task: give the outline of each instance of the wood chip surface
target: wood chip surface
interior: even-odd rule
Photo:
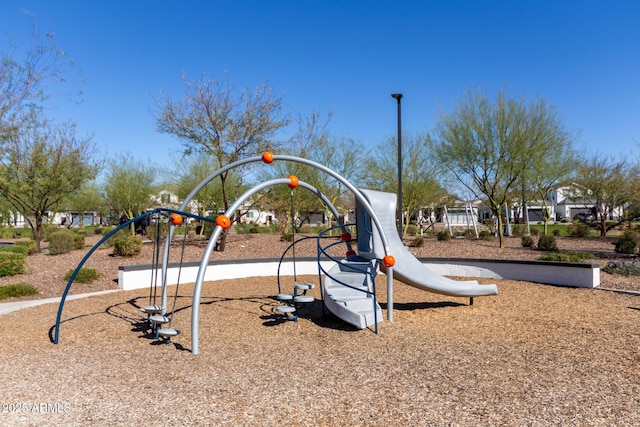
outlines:
[[[58,346],[49,341],[59,305],[46,304],[1,316],[4,325],[0,331],[0,425],[13,426],[161,425],[298,426],[396,425],[409,426],[640,426],[640,297],[602,290],[565,288],[513,281],[498,281],[499,296],[477,297],[471,307],[468,299],[436,295],[398,283],[394,284],[394,322],[381,322],[379,332],[353,329],[322,310],[318,287],[310,292],[317,300],[300,308],[298,322],[287,321],[275,312],[277,288],[275,277],[210,282],[204,286],[200,312],[200,355],[191,354],[191,327],[192,285],[181,285],[172,326],[183,331],[168,345],[156,343],[138,307],[149,304],[149,289],[119,292],[66,302]],[[528,251],[516,245],[500,250],[495,242],[440,242],[429,240],[418,256],[458,256],[520,258]],[[59,296],[66,283],[60,279],[85,253],[61,256],[35,255],[41,264],[30,263],[28,275],[41,279],[43,296]],[[280,256],[283,244],[258,237],[234,236],[222,257],[245,256]],[[106,250],[92,264],[104,272],[102,282],[83,288],[81,292],[114,288],[113,277],[123,260],[109,256]],[[378,296],[386,317],[386,281],[383,274],[378,279]],[[610,285],[637,289],[637,280],[612,278]],[[603,242],[593,250],[611,251],[612,242]],[[316,276],[297,278],[303,282],[317,282]],[[142,255],[135,263],[148,262]],[[173,298],[175,287],[168,288]]]

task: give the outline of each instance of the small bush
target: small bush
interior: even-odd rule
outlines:
[[[611,262],[605,267],[602,270],[607,273],[612,274],[618,274],[628,276],[630,275],[635,276],[640,276],[640,266],[636,263],[629,263],[622,261],[616,262]]]
[[[42,233],[42,240],[46,242],[50,241],[51,235],[61,230],[59,225],[51,224],[43,224],[41,229]]]
[[[552,231],[552,235],[556,237],[560,236],[561,232],[559,229],[555,229]]]
[[[283,232],[280,237],[281,241],[290,242],[294,241],[293,240],[293,233]]]
[[[552,261],[567,262],[580,262],[591,259],[595,258],[593,254],[589,252],[583,251],[564,251],[562,252],[546,254],[538,258],[540,260]]]
[[[555,237],[550,235],[541,235],[539,238],[537,246],[539,250],[550,251],[557,251],[558,249]]]
[[[479,238],[482,240],[489,241],[493,240],[495,234],[487,230],[483,230],[479,232]]]
[[[447,241],[451,240],[451,236],[448,230],[443,230],[437,233],[437,240],[442,241]]]
[[[635,254],[637,250],[637,244],[632,238],[623,237],[616,242],[615,249],[615,253],[628,254]]]
[[[416,225],[412,224],[408,224],[406,228],[406,233],[411,236],[416,236],[418,233],[419,228]]]
[[[97,227],[93,229],[94,234],[97,235],[101,235],[105,234],[105,231],[103,227]]]
[[[129,257],[137,255],[141,252],[143,244],[141,239],[136,236],[128,236],[120,237],[115,239],[114,244],[114,249],[113,254],[116,256],[120,256]]]
[[[526,225],[524,224],[514,224],[512,228],[512,234],[515,238],[516,237],[524,236],[527,229]]]
[[[535,236],[536,237],[540,235],[540,229],[534,227],[530,229],[530,232],[531,236]]]
[[[74,233],[74,249],[83,249],[85,245],[85,234],[83,233]]]
[[[0,277],[17,275],[18,274],[22,274],[25,272],[26,262],[26,255],[18,253],[10,252],[0,252]]]
[[[95,269],[91,268],[81,268],[76,275],[74,279],[74,283],[78,283],[89,284],[100,277],[100,275]],[[71,269],[72,270],[68,270],[64,277],[64,280],[68,281],[72,275],[75,270]]]
[[[569,235],[569,236],[574,237],[581,238],[586,237],[589,235],[590,229],[589,225],[588,225],[584,223],[573,223],[569,225],[568,224],[567,228]]]
[[[10,285],[0,286],[0,300],[2,300],[13,297],[19,298],[17,297],[28,296],[38,294],[38,290],[33,286],[29,284],[25,283],[19,283]]]
[[[413,247],[423,247],[425,242],[423,237],[419,236],[417,236],[412,240],[411,245]]]
[[[49,239],[49,255],[55,255],[69,253],[74,249],[75,245],[75,236],[72,232],[64,230],[65,231],[57,231],[50,234]]]
[[[27,255],[31,255],[35,254],[37,249],[36,246],[36,242],[32,240],[19,240],[14,242],[14,246],[26,247],[27,249]]]
[[[523,235],[521,238],[521,242],[523,247],[530,248],[534,246],[534,239],[529,235]]]
[[[7,252],[19,253],[24,255],[27,256],[28,254],[28,247],[23,245],[0,245],[0,251]]]

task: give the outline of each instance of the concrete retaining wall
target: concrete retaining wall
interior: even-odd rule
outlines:
[[[498,260],[446,258],[419,258],[426,267],[441,275],[449,276],[519,280],[547,284],[575,287],[596,288],[600,283],[600,272],[598,264],[553,262],[545,261]],[[210,281],[250,277],[265,277],[277,275],[278,259],[255,259],[251,260],[231,260],[211,261],[206,270],[205,281]],[[148,287],[152,282],[152,270],[150,265],[137,265],[133,266],[120,266],[118,280],[120,288],[127,290]],[[169,264],[167,281],[169,285],[176,284],[180,273],[180,283],[195,283],[199,263],[184,263],[180,271],[178,264]],[[316,258],[303,258],[297,260],[295,267],[297,275],[317,275]],[[281,275],[288,276],[293,275],[293,263],[289,261],[282,264]],[[332,266],[331,262],[323,261],[323,268],[328,269]],[[161,276],[158,268],[156,278]]]

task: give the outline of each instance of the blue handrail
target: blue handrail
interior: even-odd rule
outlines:
[[[375,328],[375,333],[378,334],[378,328],[377,297],[377,289],[375,281],[375,275],[370,271],[363,271],[348,264],[344,264],[345,267],[359,273],[365,273],[369,278],[372,285],[372,289],[371,291],[355,287],[331,276],[322,266],[321,262],[323,256],[333,262],[340,263],[340,261],[327,253],[327,250],[337,245],[344,243],[350,243],[350,241],[342,240],[333,243],[324,247],[321,244],[321,240],[328,231],[341,226],[336,226],[321,232],[318,236],[318,262],[321,296],[324,301],[324,289],[321,277],[323,273],[328,277],[340,284],[347,287],[363,293],[372,296]]]

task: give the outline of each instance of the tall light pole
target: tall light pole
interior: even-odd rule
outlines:
[[[398,199],[397,214],[399,219],[398,224],[398,232],[401,238],[402,236],[403,225],[402,192],[402,155],[401,132],[401,100],[403,95],[399,93],[390,95],[397,100],[397,141],[398,145],[397,154],[398,182],[398,188],[397,195]]]

